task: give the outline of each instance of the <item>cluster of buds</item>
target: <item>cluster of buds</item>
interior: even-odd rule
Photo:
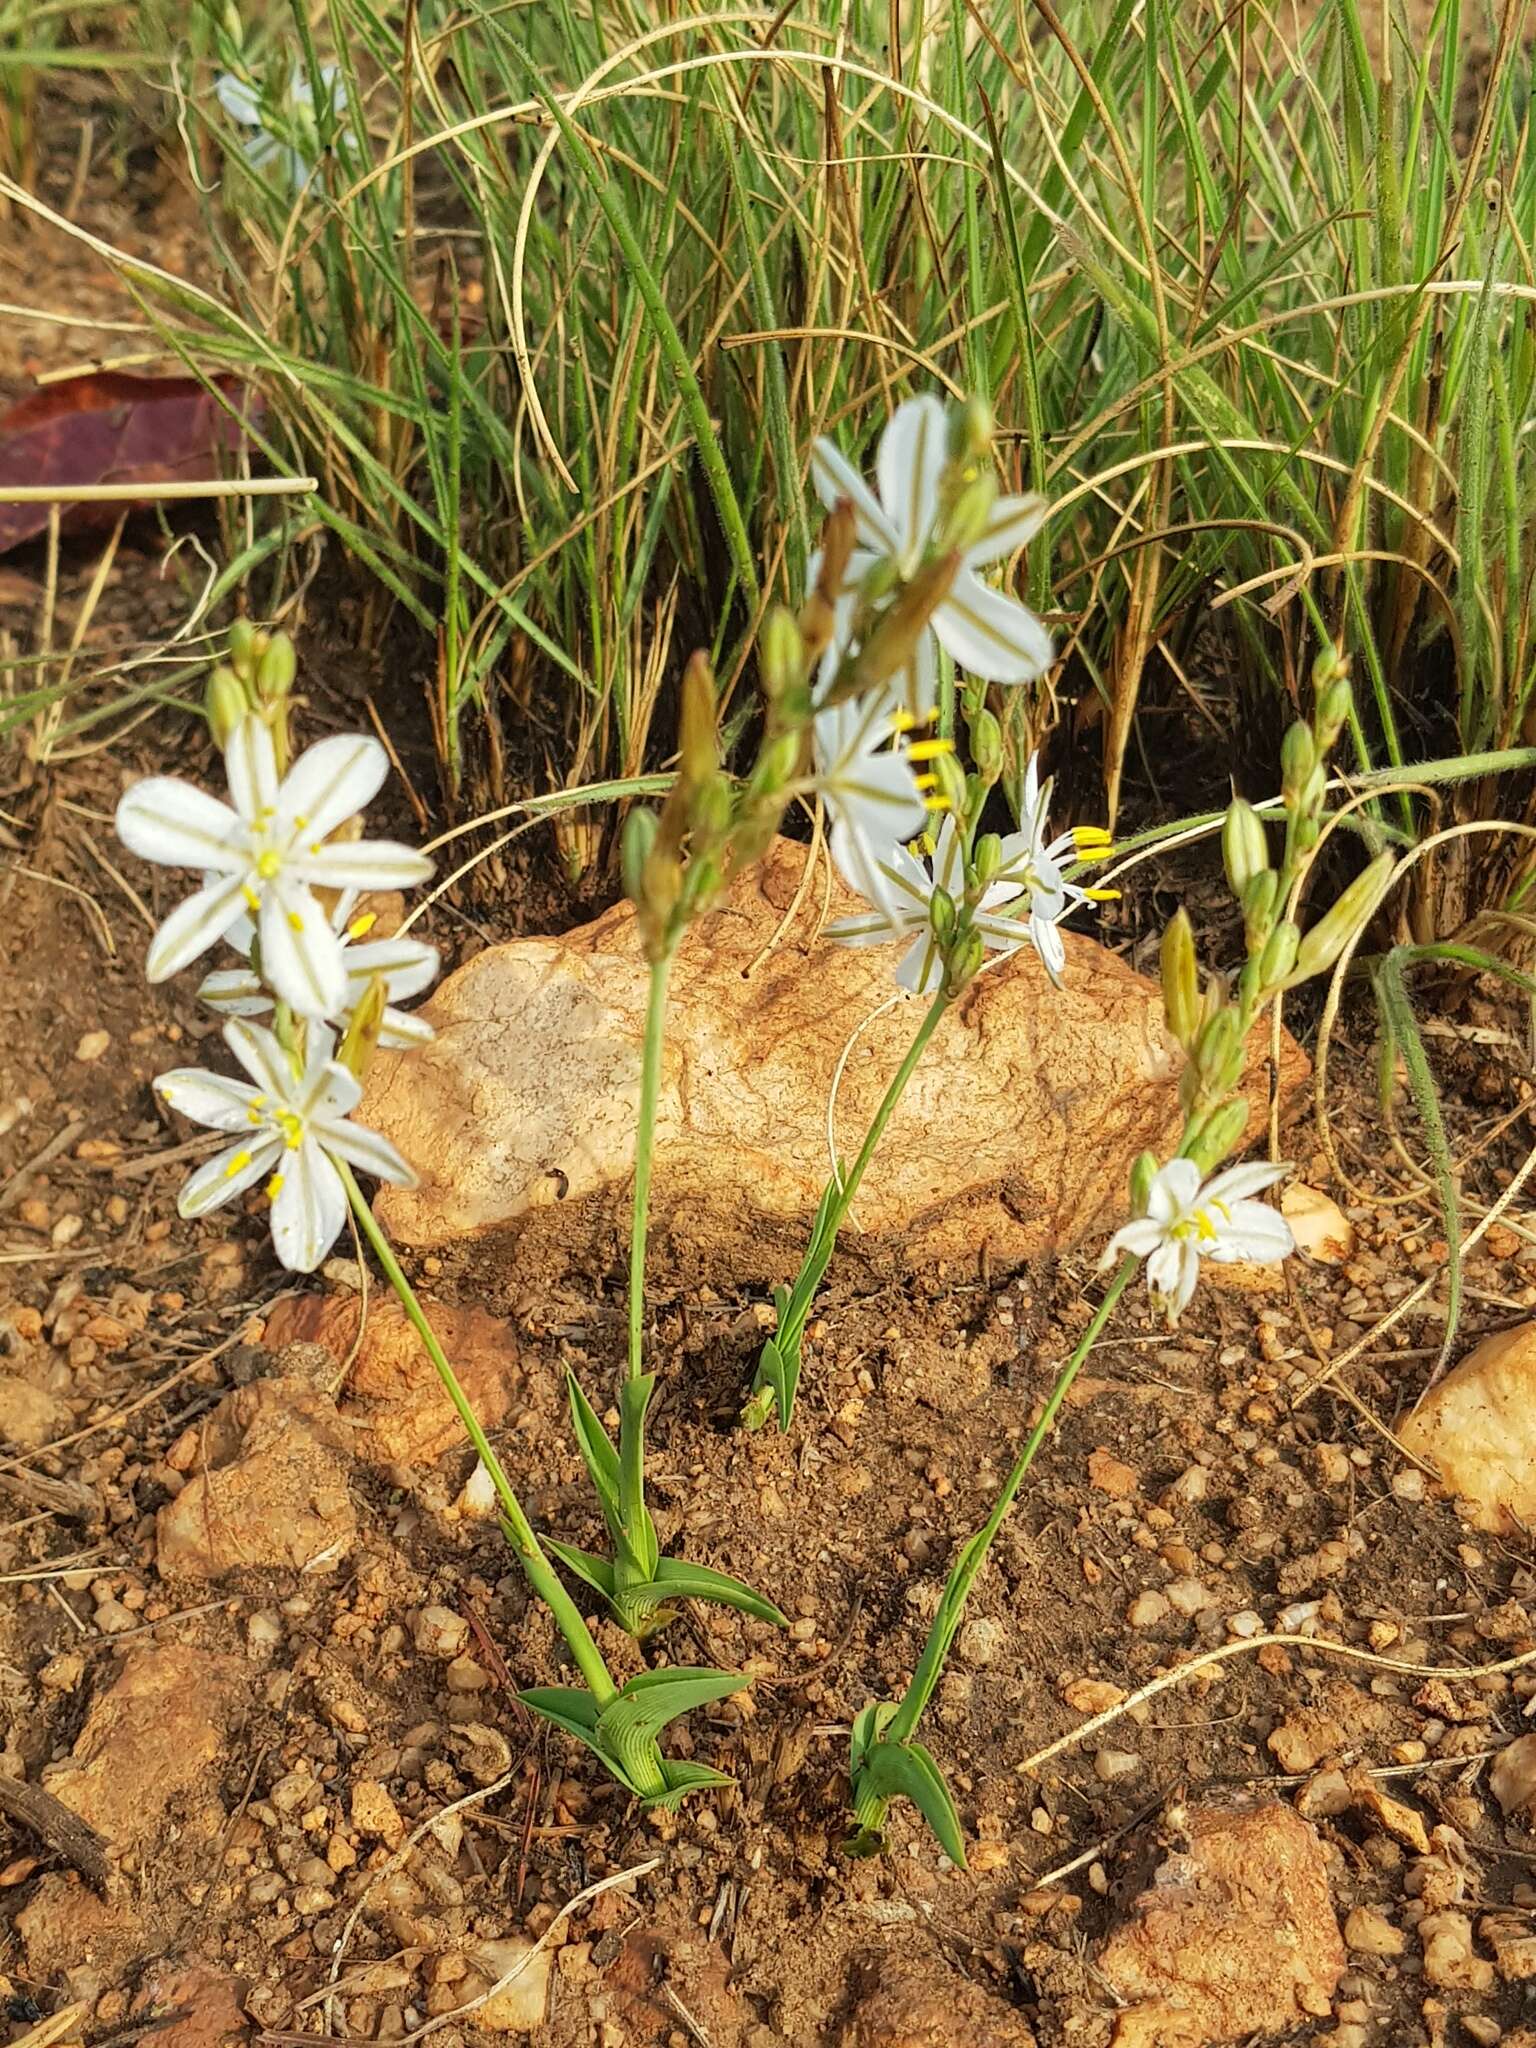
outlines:
[[[245,718],[255,714],[270,730],[279,774],[285,772],[289,757],[289,702],[297,667],[295,645],[286,631],[267,632],[241,617],[230,627],[227,661],[216,665],[208,677],[205,694],[205,711],[215,744],[223,751]]]

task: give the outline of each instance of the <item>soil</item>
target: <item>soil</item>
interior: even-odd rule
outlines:
[[[750,1671],[752,1691],[684,1723],[678,1738],[735,1780],[674,1816],[642,1816],[566,1741],[531,1723],[512,1690],[565,1676],[558,1643],[493,1525],[456,1511],[472,1459],[346,1467],[353,1547],[330,1568],[244,1568],[212,1584],[159,1575],[154,1518],[187,1481],[168,1453],[234,1389],[296,1370],[262,1343],[283,1283],[254,1214],[179,1222],[174,1195],[190,1156],[147,1085],[212,1037],[183,982],[152,991],[140,972],[148,924],[174,900],[175,880],[125,860],[109,831],[123,783],[151,766],[206,767],[199,729],[170,714],[4,774],[0,892],[0,1364],[49,1398],[43,1444],[0,1456],[2,1774],[36,1785],[149,1650],[175,1654],[166,1703],[206,1748],[160,1743],[176,1794],[141,1835],[117,1785],[118,1871],[99,1897],[42,1830],[0,1821],[0,1966],[11,2041],[69,2002],[80,2008],[55,2038],[124,2041],[167,2012],[203,2021],[199,2038],[396,2040],[440,2018],[439,2048],[494,2039],[465,2005],[478,1945],[552,1933],[551,2048],[654,2042],[740,2048],[919,2039],[881,1983],[953,1984],[951,2038],[1104,2048],[1118,2007],[1095,1958],[1181,1808],[1248,1795],[1291,1802],[1318,1828],[1337,1919],[1368,1910],[1409,1931],[1426,1902],[1472,1916],[1482,1969],[1426,1974],[1426,1944],[1352,1946],[1331,2007],[1293,2030],[1317,2044],[1492,2042],[1532,2013],[1517,1940],[1495,1952],[1489,1926],[1536,1934],[1536,1835],[1505,1818],[1487,1788],[1488,1759],[1528,1723],[1536,1667],[1472,1678],[1467,1671],[1536,1650],[1531,1546],[1474,1534],[1397,1453],[1388,1426],[1426,1383],[1445,1313],[1434,1296],[1333,1383],[1313,1379],[1445,1255],[1432,1202],[1406,1198],[1368,1093],[1369,1020],[1347,1017],[1334,1113],[1356,1193],[1334,1186],[1359,1235],[1343,1267],[1293,1260],[1282,1292],[1205,1287],[1176,1333],[1152,1324],[1138,1294],[1118,1312],[992,1555],[926,1732],[961,1805],[972,1868],[952,1869],[908,1808],[894,1811],[884,1857],[844,1856],[847,1729],[865,1701],[901,1690],[957,1547],[973,1529],[1096,1298],[1092,1255],[1007,1274],[952,1261],[863,1292],[834,1276],[812,1330],[794,1431],[746,1437],[734,1425],[764,1325],[763,1302],[677,1286],[674,1247],[656,1243],[650,1341],[662,1375],[651,1426],[652,1500],[664,1545],[752,1579],[787,1611],[788,1634],[716,1609],[692,1611],[643,1651],[603,1621],[596,1633],[619,1675],[662,1657]],[[505,1318],[517,1340],[517,1392],[495,1440],[539,1527],[591,1545],[599,1528],[565,1422],[565,1374],[611,1389],[624,1343],[622,1246],[546,1283],[463,1247],[420,1261],[435,1296]],[[1491,1200],[1534,1142],[1520,1046],[1496,1003],[1471,990],[1432,1040],[1467,1202]],[[89,627],[93,661],[174,630],[187,598],[130,536]],[[1462,1345],[1536,1308],[1536,1237],[1494,1230],[1469,1262]],[[436,915],[448,957],[548,919],[551,869]],[[357,715],[317,628],[300,678],[316,733]],[[42,600],[37,549],[6,564],[7,621],[24,645]],[[1184,1666],[1188,1676],[1041,1762],[1094,1709]],[[469,1643],[451,1666],[422,1642],[424,1609],[467,1622]],[[96,554],[66,549],[58,617],[82,598]],[[1303,1178],[1329,1187],[1328,1164],[1307,1121],[1291,1138]],[[1367,1768],[1398,1810],[1320,1782]],[[1128,951],[1152,916],[1144,901],[1103,934]],[[576,1895],[638,1866],[642,1874],[556,1918]],[[1256,1630],[1292,1639],[1201,1663]],[[125,1734],[101,1768],[143,1768]],[[356,1286],[343,1257],[313,1287]]]

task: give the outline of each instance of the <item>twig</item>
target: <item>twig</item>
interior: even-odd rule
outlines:
[[[15,504],[156,503],[210,499],[275,496],[312,493],[318,490],[318,480],[312,477],[269,477],[261,478],[161,481],[152,483],[51,486],[6,486],[6,502]]]
[[[29,2031],[11,2043],[9,2048],[47,2048],[75,2030],[89,2010],[89,2002],[73,2002],[41,2021]]]
[[[108,1877],[107,1842],[71,1810],[38,1786],[0,1776],[0,1812],[27,1828],[76,1868],[98,1892],[104,1888]]]
[[[18,1201],[34,1174],[49,1164],[84,1134],[88,1127],[87,1119],[79,1119],[69,1123],[11,1175],[0,1190],[0,1213],[7,1211]]]
[[[713,2044],[707,2031],[702,2024],[689,2010],[669,1983],[663,1980],[658,1987],[664,2000],[700,2048],[713,2048]]]

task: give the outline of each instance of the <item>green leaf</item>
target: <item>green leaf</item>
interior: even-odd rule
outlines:
[[[730,1775],[708,1766],[688,1761],[663,1758],[662,1770],[667,1783],[666,1792],[646,1798],[643,1802],[647,1808],[674,1809],[689,1792],[735,1783]]]
[[[660,1597],[701,1599],[732,1607],[779,1627],[788,1627],[787,1618],[773,1603],[730,1575],[680,1559],[662,1557],[658,1562],[653,1582]]]
[[[615,1538],[619,1553],[618,1583],[625,1592],[654,1579],[659,1556],[659,1545],[654,1524],[644,1501],[645,1415],[655,1387],[655,1374],[640,1374],[625,1381],[620,1394],[621,1417],[617,1480],[620,1522]]]
[[[657,1737],[661,1728],[679,1715],[738,1691],[748,1682],[742,1675],[705,1669],[685,1671],[667,1668],[640,1674],[623,1688],[618,1698],[607,1705],[598,1719],[595,1739],[629,1782],[640,1783],[648,1761],[657,1756]],[[647,1785],[644,1797],[656,1797],[653,1787]]]
[[[857,1790],[859,1796],[886,1799],[903,1796],[916,1805],[951,1862],[961,1868],[967,1867],[964,1840],[958,1813],[943,1777],[930,1752],[920,1742],[913,1740],[901,1745],[878,1741],[868,1753]]]
[[[606,1601],[611,1602],[614,1596],[614,1567],[611,1561],[555,1539],[546,1537],[543,1545],[571,1572]]]
[[[620,1504],[619,1456],[573,1372],[567,1372],[567,1391],[573,1427],[581,1454],[598,1496],[605,1522],[614,1541],[618,1543],[622,1522]]]
[[[550,1687],[528,1689],[518,1694],[519,1701],[532,1712],[549,1721],[602,1756],[603,1752],[597,1738],[599,1711],[596,1701],[588,1691],[571,1688]]]
[[[862,1772],[872,1749],[877,1745],[886,1727],[897,1711],[896,1703],[888,1701],[869,1702],[855,1717],[852,1726],[850,1744],[850,1775],[857,1779]]]

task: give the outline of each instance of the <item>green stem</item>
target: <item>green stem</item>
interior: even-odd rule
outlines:
[[[1137,1258],[1124,1255],[1089,1325],[1055,1383],[1040,1416],[1009,1473],[985,1524],[965,1547],[952,1572],[914,1676],[896,1712],[884,1731],[884,1739],[894,1744],[910,1740],[937,1685],[968,1594],[1034,1460],[1050,1432],[1068,1391],[1137,1267]]]
[[[346,1162],[334,1159],[353,1213],[419,1337],[493,1482],[521,1564],[531,1587],[549,1608],[599,1708],[617,1699],[618,1689],[583,1618],[542,1551],[532,1527],[431,1326],[412,1287]]]
[[[644,1280],[656,1117],[661,1075],[662,1051],[668,984],[673,957],[670,951],[651,963],[642,1055],[641,1087],[637,1118],[634,1185],[629,1270],[627,1379],[637,1379],[643,1371]]]

